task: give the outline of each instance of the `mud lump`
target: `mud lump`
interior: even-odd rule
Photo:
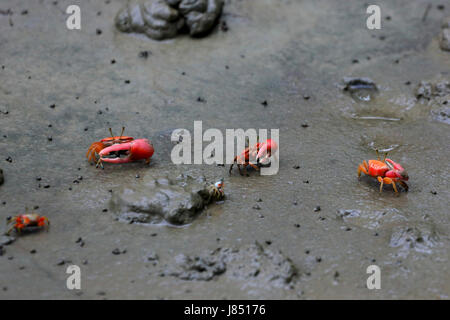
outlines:
[[[150,39],[161,40],[173,38],[179,33],[186,31],[193,37],[206,35],[215,25],[222,11],[223,4],[223,0],[147,0],[147,1],[128,4],[127,6],[119,11],[115,19],[115,24],[118,29],[123,32],[129,33],[133,32],[146,34]]]

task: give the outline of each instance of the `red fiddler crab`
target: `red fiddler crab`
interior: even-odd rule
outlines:
[[[137,161],[145,159],[147,164],[150,163],[150,159],[154,153],[154,149],[151,143],[148,139],[134,139],[133,137],[123,136],[124,128],[123,126],[121,136],[114,136],[110,127],[111,137],[106,138],[94,143],[90,146],[86,155],[89,161],[96,161],[96,167],[100,166],[103,168],[102,162],[117,163],[125,163]]]
[[[14,230],[19,233],[25,230],[33,227],[42,228],[49,228],[50,222],[48,218],[35,213],[26,214],[18,215],[9,219],[8,224],[13,224],[11,228],[7,232],[6,234],[10,234]]]
[[[405,169],[399,164],[390,159],[387,159],[387,154],[386,152],[382,162],[377,149],[376,151],[378,160],[368,160],[368,162],[364,161],[358,167],[358,179],[361,175],[361,171],[368,175],[373,177],[377,179],[380,183],[380,192],[382,192],[383,186],[385,184],[392,184],[394,191],[398,193],[396,185],[397,181],[407,192],[409,188],[405,181],[408,181],[409,177]]]
[[[243,166],[244,172],[248,177],[247,170],[247,166],[250,166],[259,171],[260,167],[269,163],[269,159],[273,153],[274,153],[278,150],[278,146],[276,142],[271,139],[268,139],[264,142],[257,142],[254,146],[246,148],[240,155],[235,157],[233,163],[230,167],[229,172],[230,176],[234,165],[237,164],[240,174],[244,175],[241,170],[241,165]],[[252,163],[254,158],[256,160],[256,164]]]

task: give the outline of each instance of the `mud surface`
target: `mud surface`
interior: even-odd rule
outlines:
[[[366,30],[366,6],[360,1],[226,1],[219,23],[206,38],[178,37],[172,40],[153,41],[142,35],[122,33],[114,26],[114,18],[127,1],[82,1],[82,30],[67,31],[65,8],[74,1],[49,1],[3,0],[0,5],[0,159],[6,182],[0,186],[0,226],[6,230],[6,218],[24,212],[27,208],[51,219],[50,231],[30,233],[2,243],[0,262],[0,298],[55,298],[90,299],[139,298],[159,299],[190,298],[234,299],[393,298],[450,298],[449,123],[433,118],[433,109],[447,106],[441,96],[416,97],[416,89],[423,80],[434,84],[449,80],[450,54],[438,44],[443,18],[450,16],[450,5],[440,11],[434,4],[423,20],[428,1],[382,1],[382,30]],[[173,165],[170,160],[170,133],[175,127],[193,131],[194,120],[203,120],[203,130],[235,128],[280,128],[280,172],[274,176],[227,174],[228,168],[214,165]],[[176,228],[161,224],[131,224],[121,220],[110,207],[111,191],[135,185],[140,178],[177,176],[180,173],[213,181],[225,176],[225,202],[208,206],[189,224]],[[103,171],[88,163],[85,156],[90,143],[109,136],[108,128],[118,131],[124,125],[128,136],[151,139],[156,151],[150,164],[107,165]],[[390,150],[390,158],[403,165],[410,175],[409,192],[394,193],[389,185],[379,194],[377,181],[367,176],[358,181],[356,171],[361,160],[375,159],[374,148]],[[339,87],[344,77],[369,78],[377,85],[377,93],[369,101],[357,99]],[[81,266],[82,291],[66,290],[66,267],[71,264]],[[382,271],[381,291],[366,289],[366,268],[375,263]],[[205,267],[208,281],[182,280],[184,273],[195,276]],[[279,275],[280,282],[269,281],[272,275]],[[256,240],[264,248],[252,247]],[[261,274],[252,279],[258,268]]]

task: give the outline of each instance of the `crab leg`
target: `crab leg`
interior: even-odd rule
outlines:
[[[381,178],[383,177],[378,176],[377,179],[381,184],[380,185],[380,194],[382,191],[383,185],[384,183],[388,184],[392,184],[393,188],[396,193],[398,193],[397,186],[396,188],[395,180],[392,179],[387,177]]]
[[[403,181],[399,180],[398,182],[400,183],[405,190],[406,191],[408,191],[409,188],[407,184]]]

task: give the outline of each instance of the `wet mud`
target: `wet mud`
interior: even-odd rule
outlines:
[[[450,16],[449,5],[440,10],[434,3],[423,18],[428,3],[406,0],[382,1],[382,30],[366,29],[366,6],[361,1],[225,1],[218,23],[204,38],[179,37],[157,42],[142,34],[128,34],[116,29],[114,18],[127,3],[118,0],[82,2],[82,30],[67,30],[65,9],[71,2],[3,0],[0,9],[0,87],[0,164],[6,179],[0,187],[0,229],[7,231],[6,219],[29,210],[50,218],[50,230],[0,238],[0,298],[75,299],[336,299],[449,299],[450,295],[450,187],[450,136],[446,93],[450,70],[450,54],[439,46],[443,18]],[[274,176],[228,174],[228,166],[206,165],[173,165],[170,159],[172,129],[183,128],[193,133],[193,123],[199,119],[206,129],[280,129],[280,171]],[[147,223],[131,223],[111,206],[111,200],[128,187],[140,195],[138,199],[154,199],[158,191],[145,193],[144,181],[168,177],[172,180],[181,174],[213,183],[224,176],[226,198],[182,217],[176,227],[166,223],[166,211],[142,216]],[[106,163],[103,170],[88,162],[85,155],[90,145],[124,126],[128,136],[151,139],[155,151],[149,166],[142,162],[115,165]],[[409,191],[396,194],[389,185],[380,194],[378,181],[369,177],[357,178],[357,167],[363,160],[376,159],[375,149],[389,151],[389,157],[403,166],[409,173]],[[370,78],[378,90],[365,102],[366,94],[350,94],[341,88],[343,78]],[[82,268],[82,290],[66,290],[67,267],[74,263]],[[367,290],[367,266],[377,264],[382,271],[382,290]],[[173,184],[180,196],[173,203],[175,210],[191,193]],[[159,33],[171,31],[169,23]]]
[[[251,245],[238,248],[218,248],[207,254],[193,257],[182,254],[175,257],[173,262],[165,267],[160,274],[161,277],[168,276],[176,277],[182,280],[189,281],[209,281],[223,275],[233,281],[244,281],[247,286],[268,288],[272,287],[279,287],[287,289],[294,289],[295,283],[297,279],[300,275],[298,269],[289,258],[284,255],[281,251],[275,252],[258,243]]]

